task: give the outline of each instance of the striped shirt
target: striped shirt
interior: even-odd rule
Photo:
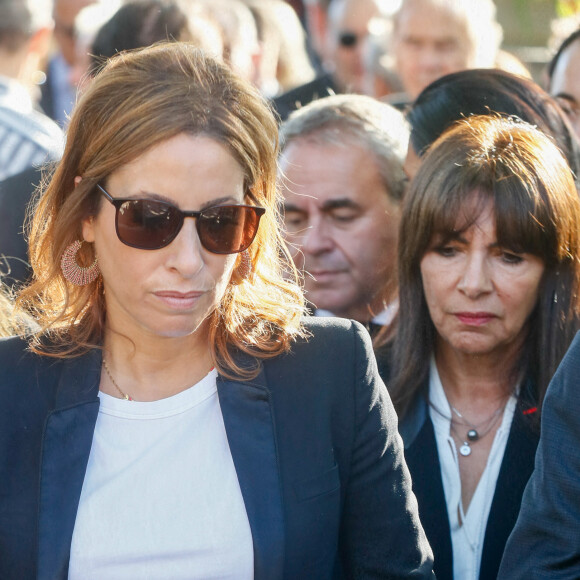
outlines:
[[[38,166],[48,161],[58,160],[62,154],[64,140],[62,131],[54,122],[45,115],[34,109],[31,98],[26,88],[16,81],[5,77],[0,77],[0,181],[34,166]]]

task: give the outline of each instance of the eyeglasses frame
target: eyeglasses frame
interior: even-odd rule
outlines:
[[[196,229],[202,245],[208,252],[220,255],[225,255],[239,253],[243,252],[253,241],[245,248],[236,252],[219,252],[206,248],[202,241],[198,225],[199,223],[198,219],[204,212],[217,207],[234,207],[251,208],[257,215],[259,225],[259,219],[266,211],[265,207],[240,204],[229,204],[212,206],[199,211],[184,211],[170,202],[166,201],[143,198],[115,198],[108,193],[98,182],[97,187],[109,202],[114,206],[116,211],[115,218],[115,227],[118,239],[124,244],[137,249],[148,250],[152,250],[161,249],[170,245],[178,235],[182,228],[185,218],[194,218],[196,221]],[[181,225],[173,236],[165,243],[161,246],[154,248],[148,248],[128,243],[121,238],[118,228],[118,215],[121,207],[124,203],[137,201],[154,201],[174,207],[178,211],[182,217]]]

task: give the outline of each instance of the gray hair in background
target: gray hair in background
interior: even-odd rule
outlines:
[[[347,148],[357,144],[366,149],[375,156],[383,182],[392,200],[400,201],[405,193],[407,179],[403,166],[406,157],[409,138],[409,127],[402,113],[393,107],[367,96],[352,94],[330,96],[317,100],[293,112],[280,128],[281,154],[291,142],[302,139],[321,144],[330,144]]]
[[[43,28],[52,28],[53,24],[52,11],[53,4],[52,0],[0,0],[0,45],[3,49],[11,51],[17,51],[34,33]]]

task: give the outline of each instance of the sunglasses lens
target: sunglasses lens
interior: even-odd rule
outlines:
[[[353,47],[357,44],[358,38],[356,34],[352,32],[342,32],[339,36],[339,43],[344,47],[348,48]]]
[[[163,202],[151,200],[131,200],[125,202],[118,208],[116,224],[118,237],[124,243],[130,246],[142,249],[158,249],[168,245],[175,237],[181,228],[182,217],[177,208]]]
[[[203,210],[197,222],[198,233],[202,244],[208,251],[219,254],[239,253],[247,249],[254,239],[257,232],[260,219],[264,212],[263,208],[239,206],[218,206]]]

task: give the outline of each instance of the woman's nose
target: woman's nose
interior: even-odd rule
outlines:
[[[190,278],[194,276],[203,268],[204,262],[202,247],[196,227],[195,218],[184,218],[183,226],[178,234],[168,247],[169,253],[167,264],[168,267],[180,272],[181,276],[185,278]]]
[[[493,287],[488,263],[484,256],[477,254],[471,255],[467,254],[463,270],[457,288],[470,298],[476,298],[480,295],[491,291]]]

